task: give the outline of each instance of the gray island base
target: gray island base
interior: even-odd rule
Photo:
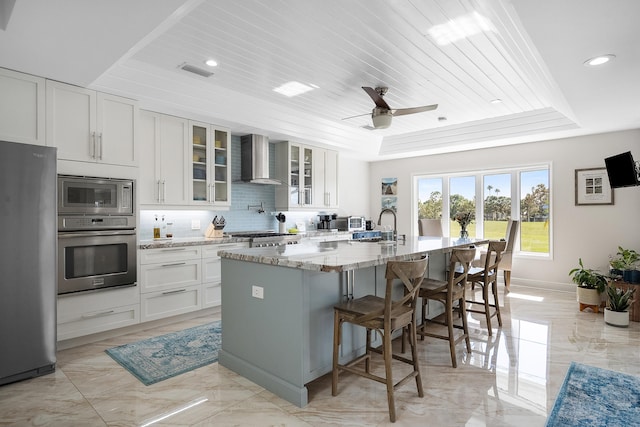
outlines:
[[[332,371],[333,322],[333,306],[347,297],[357,298],[369,294],[384,296],[386,261],[391,260],[407,260],[429,255],[429,277],[443,278],[447,254],[453,248],[485,243],[486,240],[417,237],[397,244],[349,241],[331,242],[306,242],[296,245],[221,251],[222,265],[222,347],[219,353],[219,363],[299,407],[305,407],[309,401],[306,384]],[[354,325],[344,325],[340,357],[345,360],[364,352],[365,340],[364,330]]]

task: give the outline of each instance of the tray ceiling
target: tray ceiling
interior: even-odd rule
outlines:
[[[0,65],[139,99],[142,108],[192,117],[231,127],[233,133],[263,133],[273,140],[288,139],[316,143],[371,160],[525,142],[546,138],[640,127],[640,113],[633,106],[640,97],[638,48],[633,44],[640,39],[640,30],[631,17],[640,16],[640,1],[624,0],[612,2],[569,0],[564,1],[384,0],[317,0],[117,1],[94,3],[75,1],[22,0],[15,4],[5,31],[0,31]],[[351,116],[370,113],[374,104],[360,86],[389,87],[385,100],[393,108],[439,104],[435,111],[394,118],[388,130],[366,130],[372,123],[369,115],[343,120]],[[478,18],[483,28],[452,42],[441,44],[433,33],[454,25],[457,30]],[[272,90],[290,80],[318,88],[290,99]],[[616,60],[597,70],[583,67],[583,60],[601,53],[616,53]],[[181,69],[184,63],[214,73],[208,78]],[[203,62],[213,57],[220,65],[210,69]],[[28,21],[38,26],[22,27]]]

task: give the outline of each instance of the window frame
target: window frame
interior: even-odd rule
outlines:
[[[502,168],[463,171],[447,173],[412,173],[412,189],[413,199],[411,203],[411,216],[412,220],[411,231],[412,235],[418,235],[418,180],[423,179],[442,179],[442,204],[443,220],[447,219],[445,225],[443,222],[443,232],[450,236],[449,217],[450,203],[450,179],[456,177],[474,176],[475,180],[475,194],[476,198],[475,217],[482,218],[484,207],[484,177],[488,175],[505,174],[511,174],[511,218],[520,220],[521,182],[520,177],[522,172],[526,172],[544,169],[547,170],[549,194],[548,198],[549,210],[548,229],[549,237],[549,251],[545,253],[520,251],[520,230],[518,230],[516,243],[514,247],[514,254],[520,258],[543,259],[552,260],[554,251],[553,238],[553,199],[552,192],[553,174],[552,163],[535,163],[537,164],[524,165]],[[477,235],[484,235],[484,221],[476,222],[476,229]],[[444,218],[445,212],[448,217]]]

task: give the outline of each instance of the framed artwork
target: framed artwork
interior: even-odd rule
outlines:
[[[393,195],[397,195],[397,178],[382,178],[381,181],[381,194],[384,196]]]
[[[382,199],[381,204],[381,208],[384,209],[391,209],[396,212],[397,212],[397,197],[395,196],[383,196]]]
[[[613,192],[608,179],[606,168],[591,168],[587,169],[575,169],[575,205],[613,205],[614,201]]]

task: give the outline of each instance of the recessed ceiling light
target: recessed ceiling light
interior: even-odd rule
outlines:
[[[447,45],[459,40],[463,39],[482,32],[496,32],[496,28],[489,19],[475,12],[460,16],[445,23],[433,26],[428,31],[429,35],[435,40],[438,45]]]
[[[498,104],[502,103],[502,100],[499,98],[495,98],[490,101],[491,104]]]
[[[443,116],[439,116],[441,117],[438,117],[438,121],[442,122],[447,121],[447,117]]]
[[[615,59],[615,55],[611,54],[605,54],[607,55],[603,55],[591,58],[584,62],[583,64],[588,67],[593,67],[597,66],[602,65],[614,59]]]
[[[291,81],[273,89],[274,91],[286,96],[291,97],[296,96],[314,89],[314,87],[295,81]],[[317,86],[313,85],[314,86],[317,88]]]
[[[214,59],[210,59],[205,61],[205,64],[210,67],[216,67],[218,65],[217,61],[213,60]]]

